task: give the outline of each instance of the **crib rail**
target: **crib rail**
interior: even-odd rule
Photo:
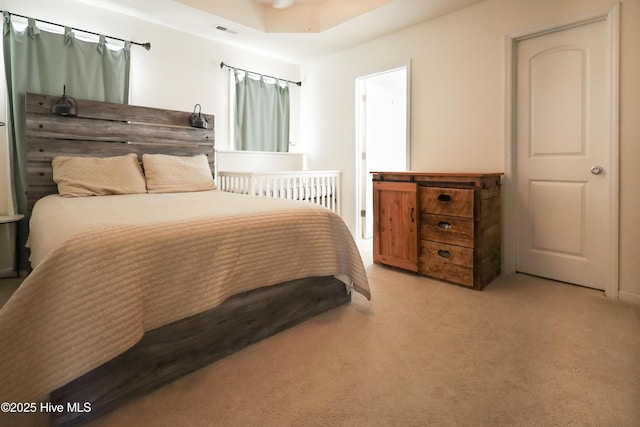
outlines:
[[[337,170],[327,170],[325,171],[289,171],[267,172],[244,172],[218,171],[217,185],[220,190],[228,192],[258,196],[305,201],[323,206],[340,214],[340,180],[341,172]]]

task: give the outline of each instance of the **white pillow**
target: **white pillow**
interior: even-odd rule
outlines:
[[[147,191],[151,193],[191,192],[198,191],[212,190],[216,189],[211,170],[207,158],[205,154],[189,157],[175,156],[160,154],[144,154],[142,158]]]
[[[136,153],[130,153],[126,155],[102,158],[92,157],[81,157],[57,156],[52,159],[53,178],[58,187],[58,193],[63,197],[78,197],[102,195],[134,194],[146,192],[145,178]]]

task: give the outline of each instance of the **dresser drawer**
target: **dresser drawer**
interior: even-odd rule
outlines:
[[[474,223],[473,219],[468,218],[429,214],[421,214],[420,219],[420,239],[473,248],[474,246]]]
[[[436,214],[456,216],[460,217],[473,218],[474,212],[474,190],[470,189],[430,187],[420,187],[420,202],[421,212],[432,214]]]
[[[419,273],[432,277],[472,287],[474,285],[473,254],[473,249],[422,240],[421,245],[419,269]]]

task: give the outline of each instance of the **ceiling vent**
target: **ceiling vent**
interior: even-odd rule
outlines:
[[[233,35],[238,34],[238,32],[221,25],[216,25],[218,26],[213,27],[217,30],[228,33]]]

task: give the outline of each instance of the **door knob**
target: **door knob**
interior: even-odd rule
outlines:
[[[597,175],[602,173],[603,172],[603,168],[600,166],[592,166],[590,170],[592,174]]]

